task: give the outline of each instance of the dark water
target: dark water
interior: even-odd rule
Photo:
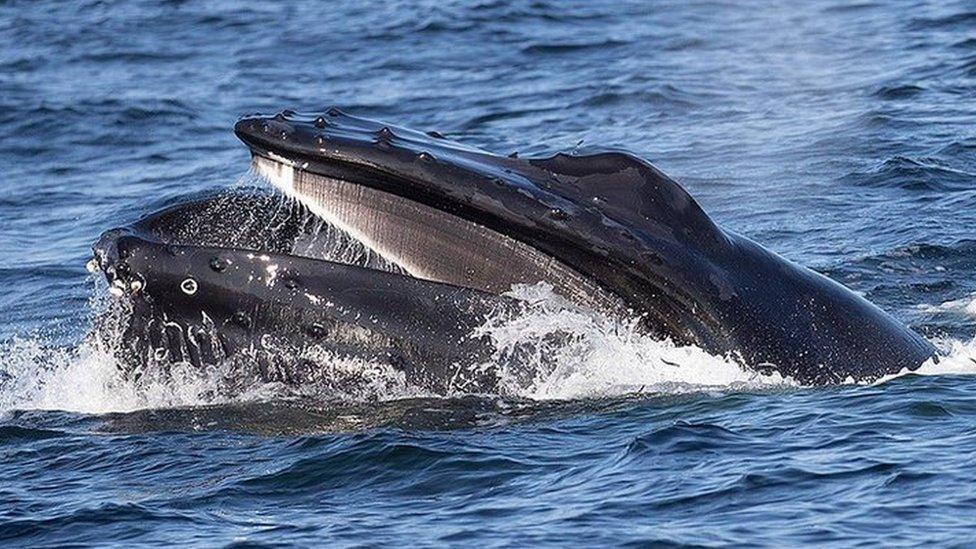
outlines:
[[[667,544],[963,544],[976,542],[976,380],[972,339],[976,319],[976,6],[963,2],[670,3],[585,2],[366,3],[264,2],[248,7],[219,2],[126,3],[0,2],[0,174],[0,544],[283,544],[411,542],[469,544],[661,542]],[[193,379],[139,395],[111,383],[112,363],[83,344],[98,291],[83,267],[96,234],[188,192],[234,185],[246,171],[247,154],[229,130],[238,114],[289,107],[310,112],[334,104],[356,114],[429,130],[498,152],[545,153],[587,144],[624,146],[646,157],[682,182],[719,223],[850,286],[940,344],[950,356],[938,368],[878,385],[813,389],[752,382],[689,353],[674,372],[644,361],[648,342],[591,341],[593,361],[583,377],[550,380],[519,398],[403,399],[335,404],[320,399],[282,400],[259,395],[213,404]]]

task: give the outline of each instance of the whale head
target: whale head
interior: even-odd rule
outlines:
[[[679,184],[643,159],[620,150],[593,150],[535,158],[500,156],[446,139],[436,132],[420,132],[348,115],[333,107],[322,113],[302,114],[291,111],[240,118],[234,132],[251,150],[253,168],[285,193],[297,199],[325,221],[341,229],[411,277],[496,294],[504,293],[515,284],[547,283],[570,301],[602,312],[639,316],[648,333],[684,344],[694,344],[715,353],[734,355],[749,364],[767,366],[806,382],[829,382],[916,367],[933,354],[931,345],[861,297],[821,275],[791,263],[745,238],[719,228]]]
[[[351,116],[334,108],[319,115],[303,115],[287,111],[271,116],[247,116],[238,121],[234,132],[251,148],[253,167],[282,191],[298,199],[325,220],[344,229],[380,255],[415,277],[495,293],[505,292],[515,284],[547,283],[570,301],[606,312],[631,311],[648,318],[646,324],[660,335],[698,344],[721,336],[715,326],[709,327],[708,308],[697,306],[689,288],[713,285],[695,254],[719,252],[730,245],[728,239],[682,187],[644,160],[623,151],[605,150],[528,159],[498,156],[445,139],[435,132],[424,133]]]

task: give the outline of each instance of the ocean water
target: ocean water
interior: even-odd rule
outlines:
[[[627,544],[698,545],[968,545],[976,542],[976,161],[976,8],[970,2],[871,2],[576,1],[328,3],[310,2],[20,2],[0,2],[0,538],[2,546],[131,545],[230,546],[411,543],[425,545]],[[83,269],[96,235],[193,192],[253,184],[245,149],[230,132],[237,115],[256,111],[319,110],[332,104],[358,115],[429,130],[500,153],[545,154],[586,144],[625,147],[649,159],[682,183],[718,223],[850,286],[938,344],[946,358],[920,372],[872,384],[813,388],[754,373],[695,349],[648,340],[626,327],[552,310],[545,288],[520,288],[541,305],[513,324],[485,327],[502,355],[526,341],[557,362],[556,370],[526,380],[514,371],[505,394],[426,398],[377,375],[377,384],[355,394],[289,393],[268,385],[228,394],[219,375],[182,369],[169,378],[137,386],[120,379],[110,351],[87,337],[106,301],[104,284]],[[574,334],[571,345],[551,348],[544,343],[553,329]]]

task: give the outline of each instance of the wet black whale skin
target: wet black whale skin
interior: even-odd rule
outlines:
[[[256,156],[292,162],[296,169],[358,183],[429,205],[500,232],[558,258],[621,298],[637,314],[642,315],[647,331],[683,343],[694,343],[715,354],[733,354],[752,366],[767,365],[801,382],[817,384],[874,378],[919,366],[937,352],[930,343],[863,298],[830,279],[788,261],[748,239],[718,227],[680,185],[647,162],[631,154],[615,150],[591,150],[542,158],[502,157],[449,141],[435,132],[423,133],[352,116],[333,108],[319,114],[299,114],[287,110],[272,116],[253,115],[240,118],[234,131]]]

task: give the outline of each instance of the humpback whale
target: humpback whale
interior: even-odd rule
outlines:
[[[609,316],[639,317],[641,329],[651,335],[733,358],[749,368],[776,371],[806,385],[872,379],[915,368],[936,355],[935,347],[888,314],[834,280],[785,259],[745,237],[719,227],[679,184],[643,159],[618,149],[590,149],[535,158],[500,156],[449,140],[435,132],[421,132],[353,116],[332,108],[320,114],[281,113],[241,117],[233,130],[251,152],[253,168],[295,202],[282,203],[262,193],[242,192],[194,198],[102,235],[94,246],[95,264],[133,308],[123,345],[127,363],[141,365],[153,357],[204,365],[257,350],[323,345],[336,354],[384,361],[412,381],[438,392],[450,387],[489,392],[495,380],[489,370],[462,366],[482,364],[491,356],[490,344],[471,333],[491,315],[517,314],[521,303],[505,294],[515,284],[547,283],[572,305]],[[299,380],[313,365],[280,366],[273,351],[260,360],[285,378]],[[351,250],[348,261],[324,256],[316,250],[340,241]],[[243,207],[264,216],[250,227],[232,212]],[[192,231],[185,230],[189,219],[197,220]]]

